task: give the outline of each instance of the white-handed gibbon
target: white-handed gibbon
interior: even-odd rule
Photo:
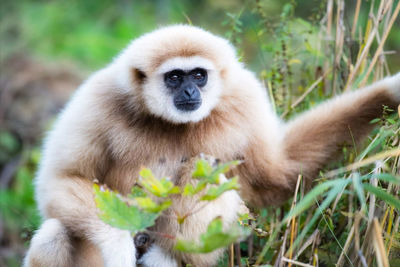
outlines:
[[[174,240],[155,237],[145,254],[137,261],[133,237],[129,232],[113,228],[98,219],[93,192],[93,181],[96,180],[124,194],[129,192],[137,179],[141,166],[149,167],[157,177],[169,177],[177,185],[189,180],[194,160],[203,153],[225,161],[240,159],[244,162],[231,171],[240,178],[240,192],[231,191],[189,218],[180,226],[173,220],[161,216],[154,227],[156,231],[188,239],[195,239],[206,230],[208,223],[217,216],[221,216],[226,227],[234,223],[243,200],[248,204],[256,206],[278,205],[292,196],[299,173],[308,180],[317,177],[319,170],[335,156],[343,143],[357,141],[366,136],[373,126],[369,121],[382,115],[383,104],[395,110],[400,101],[400,74],[385,79],[368,87],[341,95],[330,100],[286,123],[282,122],[272,110],[265,89],[252,73],[239,62],[231,44],[226,40],[194,26],[177,25],[159,29],[134,40],[110,65],[92,75],[77,91],[62,113],[45,141],[43,156],[36,179],[36,197],[39,209],[45,221],[32,240],[25,262],[26,266],[98,266],[117,267],[134,266],[138,263],[148,266],[178,266],[183,262],[197,266],[214,266],[223,251],[219,250],[209,254],[193,254],[179,253],[173,250]],[[198,203],[177,197],[171,208],[180,211],[193,210]]]

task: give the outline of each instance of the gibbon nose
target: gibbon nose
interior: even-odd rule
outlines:
[[[196,87],[192,86],[187,86],[184,90],[185,99],[186,97],[189,100],[198,98],[199,94],[198,89]]]

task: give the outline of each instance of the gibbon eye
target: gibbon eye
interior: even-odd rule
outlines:
[[[178,81],[179,80],[179,76],[175,74],[171,75],[170,74],[169,79],[173,81]]]
[[[198,80],[200,80],[204,78],[203,74],[200,72],[198,72],[194,74],[193,77]]]
[[[198,86],[204,86],[207,78],[207,71],[203,69],[199,68],[192,70],[190,74]]]
[[[165,74],[165,80],[168,85],[172,86],[176,86],[180,84],[183,78],[183,71],[179,70],[174,70]]]

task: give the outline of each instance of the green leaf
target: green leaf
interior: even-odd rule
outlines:
[[[235,166],[241,163],[240,161],[233,161],[218,165],[217,167],[213,169],[206,160],[201,159],[196,162],[196,166],[195,170],[192,174],[193,178],[206,180],[208,184],[218,184],[220,183],[219,179],[221,174],[223,174],[229,171],[232,166]]]
[[[151,213],[158,213],[166,209],[171,206],[172,202],[171,200],[167,200],[159,204],[158,204],[148,197],[136,197],[135,200],[140,208],[141,208],[145,211]]]
[[[147,195],[142,188],[138,187],[139,186],[134,186],[131,191],[131,195],[129,195],[133,198],[138,197],[146,197]]]
[[[195,189],[193,185],[191,184],[186,184],[183,191],[183,195],[186,196],[193,196],[195,193]]]
[[[209,188],[209,189],[206,194],[201,197],[201,200],[210,201],[211,201],[219,197],[225,192],[231,190],[239,190],[238,177],[235,177],[225,182],[218,186]]]
[[[373,174],[365,175],[361,177],[361,180],[370,180],[371,178],[375,178],[381,181],[383,181],[395,184],[400,185],[400,177],[398,176],[394,176],[388,173],[382,173],[378,174]]]
[[[383,200],[388,204],[393,206],[397,209],[400,210],[400,200],[397,198],[381,189],[381,188],[373,186],[370,184],[364,183],[363,185],[364,189],[372,193],[378,197],[379,198]]]
[[[381,121],[381,119],[380,118],[376,118],[372,120],[371,119],[370,124],[374,124]]]
[[[384,143],[388,136],[392,136],[393,135],[393,131],[383,131],[379,137],[379,138],[374,139],[374,141],[370,143],[366,149],[357,157],[358,161],[360,159],[362,159],[370,152],[379,145],[383,143]]]
[[[283,221],[284,222],[286,222],[292,218],[298,215],[307,209],[313,204],[314,204],[315,200],[318,196],[322,194],[328,189],[343,181],[343,179],[339,179],[335,180],[330,180],[326,182],[320,184],[315,187],[308,193],[305,196],[285,217]]]
[[[396,124],[395,120],[394,120],[390,118],[388,118],[387,121],[393,125],[394,124]]]
[[[329,191],[327,196],[318,208],[318,211],[316,211],[311,219],[303,229],[299,235],[296,239],[293,245],[293,249],[294,249],[299,245],[300,241],[304,238],[307,233],[314,225],[318,218],[322,215],[324,210],[329,206],[338,195],[347,185],[351,180],[347,179],[346,180],[342,179],[338,179],[340,180],[329,181],[331,182],[335,182],[335,184],[330,191]],[[328,183],[329,182],[325,182],[324,184]],[[306,196],[307,197],[308,193]]]
[[[200,178],[210,176],[212,172],[212,168],[208,162],[209,161],[203,160],[205,159],[201,159],[195,162],[195,169],[192,175],[195,178]]]
[[[8,152],[14,152],[18,149],[19,143],[18,145],[18,141],[11,133],[4,131],[0,131],[0,147]]]
[[[220,175],[226,173],[232,166],[237,165],[241,162],[239,161],[233,161],[223,164],[221,164],[214,168],[209,164],[209,162],[203,159],[199,159],[196,163],[195,169],[191,176],[194,178],[200,180],[195,186],[191,184],[186,184],[183,191],[183,196],[192,196],[198,193],[204,189],[208,184],[213,184],[217,185],[220,184]],[[232,190],[228,188],[236,189],[233,185],[234,183],[233,181],[229,183],[218,189],[216,188],[212,188],[205,194],[208,196],[203,196],[203,200],[211,200],[216,198],[220,195],[225,191]]]
[[[358,173],[354,173],[352,179],[354,188],[356,191],[358,197],[362,206],[362,210],[366,210],[366,201],[365,199],[363,187],[361,181],[360,176]]]
[[[155,221],[159,214],[146,212],[141,210],[137,207],[129,205],[120,198],[117,193],[106,189],[101,188],[96,184],[94,185],[95,201],[97,206],[100,211],[99,216],[103,221],[112,226],[122,229],[128,230],[134,233],[141,231],[149,227],[154,225]]]
[[[192,253],[208,253],[213,251],[219,248],[225,247],[232,243],[236,242],[243,234],[242,230],[238,225],[234,225],[229,231],[225,232],[223,230],[223,224],[221,218],[215,218],[208,226],[207,231],[200,236],[199,242],[190,241],[182,240],[177,240],[175,247],[175,249],[180,251]]]
[[[165,178],[159,179],[155,178],[153,174],[150,169],[144,168],[140,171],[140,175],[139,184],[152,194],[158,197],[166,197],[170,195],[171,194],[175,194],[180,193],[180,191],[179,187],[174,186],[174,184],[170,181]]]

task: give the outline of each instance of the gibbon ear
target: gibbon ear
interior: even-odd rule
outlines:
[[[140,84],[142,84],[147,77],[145,73],[141,70],[137,68],[133,68],[132,70],[132,74],[134,81]]]

